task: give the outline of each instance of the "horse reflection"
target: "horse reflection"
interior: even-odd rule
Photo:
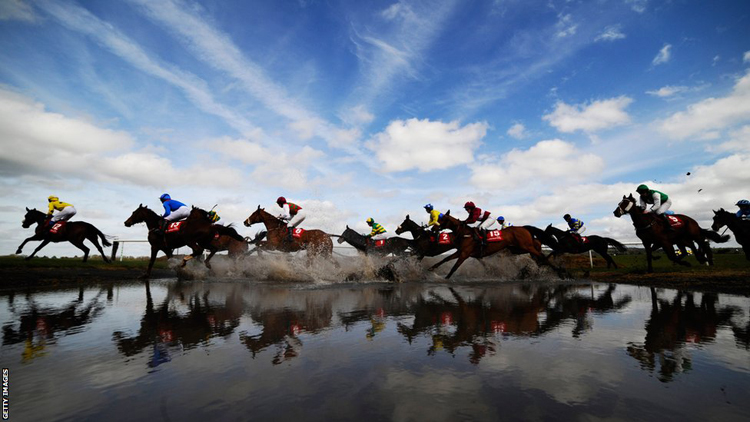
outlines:
[[[712,343],[716,338],[717,327],[728,324],[738,309],[730,306],[717,309],[718,296],[714,293],[703,293],[700,305],[696,305],[693,293],[680,291],[675,296],[671,302],[663,299],[659,299],[653,286],[651,292],[652,308],[650,317],[646,324],[646,335],[644,344],[630,343],[627,351],[629,355],[640,361],[642,368],[652,373],[658,369],[658,379],[663,382],[671,382],[676,374],[692,369],[692,362],[686,346],[687,343],[702,344]]]
[[[84,287],[79,287],[77,298],[60,308],[44,307],[35,302],[32,293],[27,294],[26,300],[29,304],[29,308],[23,310],[19,318],[18,329],[15,322],[8,323],[3,326],[3,346],[25,342],[25,347],[22,353],[22,362],[27,363],[37,358],[47,354],[47,345],[55,343],[57,338],[76,333],[89,324],[103,311],[104,306],[100,301],[102,290],[87,303],[84,299]],[[15,298],[9,297],[11,312],[17,313]]]
[[[276,352],[272,360],[273,365],[277,365],[299,356],[304,343],[297,337],[303,333],[317,334],[324,329],[331,326],[332,320],[332,310],[330,305],[321,307],[317,304],[308,304],[305,310],[294,310],[286,308],[279,310],[252,311],[251,316],[254,321],[262,326],[262,333],[255,335],[251,335],[246,332],[240,333],[240,339],[251,352],[253,359],[259,353],[272,346],[276,346]]]
[[[210,337],[222,337],[227,338],[239,326],[242,306],[235,306],[231,302],[220,307],[210,303],[208,290],[202,296],[195,294],[185,297],[181,292],[177,292],[184,302],[188,309],[187,315],[181,315],[169,304],[173,302],[173,292],[170,292],[158,308],[155,308],[151,294],[149,282],[146,281],[146,310],[141,320],[140,328],[136,336],[128,336],[120,331],[115,331],[112,336],[120,352],[127,357],[136,355],[148,348],[152,348],[152,355],[148,365],[154,367],[171,360],[170,348],[179,347],[186,349],[190,349],[200,344],[207,345]]]

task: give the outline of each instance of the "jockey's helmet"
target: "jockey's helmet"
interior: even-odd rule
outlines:
[[[287,202],[285,198],[286,197],[281,196],[276,200],[277,204],[282,205],[286,203]]]
[[[48,201],[50,202],[57,201],[60,199],[56,196],[52,195],[48,197]]]
[[[497,219],[497,221],[501,222],[505,221],[505,220],[504,216],[498,216]]]
[[[736,205],[741,207],[744,206],[750,206],[750,201],[746,200],[748,199],[744,199],[737,202]]]
[[[374,222],[373,217],[372,219],[371,217],[367,219],[366,222],[368,225],[372,225]]]
[[[570,214],[566,214],[563,216],[564,220],[568,220],[572,218],[571,217]]]
[[[467,209],[472,209],[476,207],[474,203],[471,201],[469,201],[465,203],[464,208]]]
[[[171,198],[169,194],[165,193],[161,195],[159,199],[163,202],[170,200],[171,200]]]
[[[428,211],[434,210],[433,209],[433,205],[428,203],[429,204],[424,205],[424,208]]]
[[[648,185],[642,184],[637,187],[636,192],[641,193],[645,193],[649,191]]]

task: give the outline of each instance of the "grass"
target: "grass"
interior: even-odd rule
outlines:
[[[750,272],[750,262],[745,257],[743,253],[718,253],[714,250],[714,267],[709,267],[698,263],[694,256],[689,256],[684,260],[692,265],[688,267],[673,264],[663,252],[657,252],[653,255],[660,258],[652,260],[654,272],[678,272],[689,273],[712,272],[719,270],[744,270]],[[647,271],[647,261],[645,253],[641,254],[622,254],[612,257],[620,268],[616,270],[606,268],[606,261],[594,253],[594,268],[590,268],[588,254],[565,256],[566,268],[573,269],[590,270],[591,273],[602,272],[635,273],[642,273]]]
[[[82,262],[82,257],[54,257],[50,258],[44,257],[36,257],[27,261],[21,256],[10,255],[6,256],[0,256],[0,269],[5,268],[85,268],[108,269],[141,269],[145,270],[148,264],[148,257],[127,257],[120,261],[119,258],[110,264],[104,262],[101,257],[94,256],[90,256],[86,263]],[[168,269],[166,257],[159,257],[154,264],[154,269]]]

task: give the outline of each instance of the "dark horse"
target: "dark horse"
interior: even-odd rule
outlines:
[[[726,226],[733,232],[736,240],[743,248],[747,260],[750,260],[750,221],[744,221],[736,215],[721,208],[719,211],[714,211],[713,223],[711,227],[713,231],[718,231],[721,227]]]
[[[299,238],[294,237],[289,242],[288,229],[287,224],[282,221],[258,206],[257,210],[255,211],[245,220],[244,225],[249,227],[253,224],[259,223],[263,223],[267,231],[267,240],[264,244],[259,244],[259,248],[271,250],[276,250],[284,252],[294,252],[302,250],[307,250],[308,260],[308,265],[312,263],[313,258],[320,255],[330,260],[336,265],[339,265],[332,259],[333,243],[330,235],[320,230],[306,230],[301,234]]]
[[[193,207],[189,216],[183,223],[179,231],[168,233],[161,233],[156,230],[159,226],[162,217],[147,207],[141,204],[123,224],[128,227],[140,223],[146,223],[149,230],[148,239],[151,249],[151,255],[145,278],[149,277],[158,252],[162,250],[170,259],[173,255],[172,250],[184,246],[191,247],[192,255],[184,256],[182,264],[183,268],[189,260],[201,255],[206,248],[211,253],[205,262],[207,267],[211,268],[209,261],[219,248],[212,245],[215,236],[229,236],[235,240],[244,242],[244,238],[238,234],[234,228],[216,224],[212,224],[206,211]]]
[[[395,232],[400,235],[405,232],[410,232],[413,238],[412,247],[419,261],[426,257],[431,257],[439,255],[456,248],[453,243],[445,244],[440,244],[437,240],[437,234],[421,226],[417,223],[410,219],[408,214],[404,221],[398,227]]]
[[[67,222],[64,227],[57,233],[52,233],[47,230],[47,215],[39,210],[26,208],[26,213],[22,225],[23,228],[28,228],[35,223],[37,224],[34,235],[24,240],[16,251],[16,254],[21,254],[23,248],[28,241],[43,241],[32,254],[25,258],[27,260],[31,259],[37,252],[51,242],[58,243],[56,242],[68,241],[84,252],[83,262],[86,262],[89,254],[89,248],[85,246],[83,242],[88,239],[97,249],[102,255],[105,262],[109,262],[109,260],[105,255],[98,241],[99,237],[105,247],[112,246],[103,233],[90,223],[84,222]]]
[[[671,230],[666,227],[667,222],[660,217],[652,213],[646,214],[637,204],[632,194],[627,197],[623,196],[623,198],[614,211],[614,215],[619,218],[626,213],[630,215],[637,235],[642,241],[647,257],[648,272],[653,272],[652,261],[652,252],[660,247],[664,250],[668,258],[675,263],[686,266],[691,266],[688,262],[682,261],[675,253],[672,245],[677,245],[684,249],[684,245],[690,246],[699,262],[713,265],[713,256],[708,240],[720,243],[726,242],[730,236],[722,236],[715,232],[701,228],[696,221],[685,215],[674,214],[684,222],[684,224]],[[693,247],[693,242],[698,244],[697,250]]]
[[[538,263],[548,265],[559,272],[561,271],[552,266],[541,251],[541,242],[533,237],[530,231],[522,227],[512,226],[501,230],[502,240],[482,245],[482,241],[478,238],[476,229],[468,226],[451,215],[449,210],[438,221],[441,227],[451,230],[456,237],[457,251],[431,267],[432,271],[449,260],[458,259],[446,277],[450,278],[462,263],[471,256],[478,259],[494,254],[505,249],[513,250],[517,253],[529,253]]]
[[[398,237],[387,238],[382,246],[376,246],[374,241],[350,228],[347,225],[345,231],[339,236],[338,243],[347,242],[356,249],[367,254],[372,254],[384,256],[391,254],[398,256],[404,256],[408,254],[408,249],[411,248],[414,241],[409,239]]]
[[[613,246],[617,251],[622,253],[626,251],[626,247],[614,239],[595,235],[585,236],[586,241],[582,242],[575,238],[571,233],[549,225],[545,231],[557,239],[557,248],[554,248],[550,256],[558,256],[566,253],[577,254],[593,250],[603,257],[607,263],[607,269],[611,266],[618,267],[614,260],[607,252],[609,245]]]

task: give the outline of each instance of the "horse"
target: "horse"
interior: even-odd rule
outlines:
[[[735,239],[742,247],[748,261],[750,258],[750,221],[744,221],[736,215],[721,208],[719,211],[714,211],[712,230],[717,231],[725,226],[734,233]]]
[[[218,235],[218,237],[215,236],[211,243],[217,252],[226,250],[230,258],[236,259],[246,254],[249,249],[248,242],[249,244],[249,239],[245,238],[241,241],[235,239],[227,235]]]
[[[613,246],[620,253],[624,252],[628,249],[615,239],[594,235],[586,236],[584,242],[579,241],[570,233],[555,227],[550,224],[545,231],[557,239],[557,248],[553,248],[553,252],[547,257],[561,255],[565,253],[577,254],[593,250],[603,257],[607,263],[607,269],[611,266],[618,267],[614,260],[607,252],[609,245]]]
[[[83,262],[87,261],[90,249],[83,244],[84,240],[88,240],[95,246],[102,256],[105,262],[109,263],[110,261],[105,255],[103,250],[98,241],[100,238],[105,248],[112,245],[101,231],[91,224],[84,221],[66,222],[63,228],[56,233],[49,232],[46,227],[48,223],[47,214],[37,210],[26,208],[26,213],[21,226],[26,229],[36,222],[37,226],[34,235],[24,240],[14,253],[21,254],[23,248],[28,241],[43,241],[25,260],[31,259],[41,249],[51,242],[56,243],[66,241],[71,243],[84,252]]]
[[[421,226],[417,223],[410,219],[408,214],[404,221],[398,227],[395,232],[400,235],[405,232],[410,232],[414,239],[411,244],[415,254],[417,255],[417,259],[421,261],[425,257],[433,257],[444,253],[457,247],[453,243],[441,244],[437,241],[438,234],[431,231]]]
[[[385,256],[391,254],[398,256],[403,256],[407,255],[407,249],[412,248],[413,240],[399,237],[393,237],[385,239],[382,246],[378,246],[366,236],[362,235],[351,228],[347,225],[345,231],[339,236],[338,243],[347,242],[356,249],[367,254],[371,253],[376,255]]]
[[[145,223],[149,229],[148,240],[151,247],[151,254],[149,264],[146,272],[141,278],[149,278],[158,252],[162,250],[169,259],[173,256],[172,250],[186,245],[191,248],[192,254],[183,258],[182,267],[191,259],[202,254],[204,249],[208,249],[211,253],[204,263],[210,269],[210,260],[217,250],[212,244],[216,234],[228,236],[238,241],[244,241],[243,237],[238,234],[235,229],[230,226],[217,225],[211,222],[206,211],[195,207],[191,211],[189,217],[183,221],[179,231],[162,233],[157,232],[162,218],[161,216],[146,206],[140,205],[124,223],[127,228],[139,223]]]
[[[624,197],[612,213],[618,218],[626,214],[630,215],[637,235],[642,241],[647,257],[648,273],[653,272],[652,261],[652,252],[659,247],[663,248],[668,258],[679,265],[690,266],[689,262],[685,262],[676,256],[673,245],[677,245],[683,248],[686,244],[690,246],[699,262],[713,265],[713,256],[708,240],[720,243],[728,242],[729,236],[721,236],[716,232],[701,228],[695,220],[685,215],[674,214],[685,223],[670,230],[665,227],[666,223],[661,217],[651,213],[645,213],[643,209],[635,205],[635,199],[631,193],[628,197]],[[698,244],[697,250],[693,246],[693,242]]]
[[[445,228],[453,231],[456,241],[457,251],[431,267],[431,271],[450,260],[458,259],[446,277],[446,279],[450,278],[462,263],[471,256],[478,259],[491,255],[505,249],[512,248],[519,253],[529,253],[539,263],[550,266],[560,274],[560,270],[552,266],[541,251],[541,242],[533,237],[530,231],[521,227],[512,226],[497,231],[501,232],[501,240],[482,245],[482,240],[478,238],[477,234],[481,235],[477,230],[469,226],[450,215],[450,210],[439,218],[438,223]]]
[[[311,265],[314,257],[321,256],[330,260],[338,267],[338,263],[332,258],[333,247],[333,243],[330,235],[320,230],[315,229],[311,230],[305,230],[297,237],[292,237],[291,242],[289,239],[289,230],[286,223],[267,212],[259,206],[244,222],[244,225],[248,227],[257,223],[263,223],[267,231],[267,241],[263,244],[259,244],[258,248],[288,252],[294,252],[306,249],[308,258],[308,265]]]

